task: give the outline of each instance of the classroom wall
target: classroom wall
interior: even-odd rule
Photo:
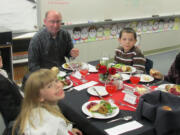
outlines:
[[[134,21],[131,19],[140,19],[151,18],[155,19],[160,18],[164,16],[174,17],[176,15],[180,15],[180,10],[178,4],[180,1],[178,0],[169,1],[167,0],[153,0],[149,1],[141,0],[108,0],[110,1],[104,0],[84,0],[86,1],[78,0],[74,1],[70,0],[60,0],[62,1],[54,0],[37,0],[38,4],[37,3],[38,15],[38,26],[41,27],[43,23],[43,20],[45,12],[51,9],[53,9],[61,12],[63,16],[63,21],[65,25],[75,25],[81,24],[85,25],[91,22],[99,22],[100,24],[103,22],[107,22],[106,19],[112,19],[113,22],[118,21],[124,22],[125,21]],[[75,44],[75,48],[76,47],[80,49],[80,56],[75,60],[80,61],[91,61],[100,59],[105,53],[111,57],[113,57],[114,53],[114,49],[118,47],[117,39],[108,39],[110,40],[105,40],[83,43]],[[169,30],[165,32],[161,32],[143,33],[141,36],[141,43],[140,47],[144,52],[168,47],[172,47],[180,44],[180,30]]]
[[[43,19],[46,11],[53,9],[61,12],[63,16],[63,21],[65,24],[68,23],[76,24],[83,23],[87,23],[90,21],[96,22],[100,22],[108,19],[117,20],[128,20],[134,18],[140,18],[156,16],[156,15],[161,16],[165,16],[170,15],[168,16],[179,15],[180,13],[179,7],[180,1],[178,0],[126,0],[37,0],[38,18],[38,27],[42,26],[43,22]]]
[[[180,30],[171,30],[171,31],[152,33],[146,33],[141,35],[141,38],[140,47],[144,53],[145,52],[150,51],[158,49],[163,49],[168,47],[172,47],[179,45],[180,47]],[[80,56],[75,60],[80,61],[92,61],[100,59],[104,54],[105,52],[108,56],[109,54],[112,58],[114,55],[114,49],[118,47],[119,43],[118,43],[117,39],[110,39],[112,40],[107,40],[92,42],[85,43],[75,44],[75,47],[79,48],[80,52]]]

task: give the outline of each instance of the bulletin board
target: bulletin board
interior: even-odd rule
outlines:
[[[178,0],[38,0],[38,25],[41,26],[43,25],[43,21],[46,11],[53,9],[61,12],[63,17],[63,22],[69,24],[77,24],[93,22],[101,22],[107,20],[120,20],[137,19],[155,16],[167,16],[180,15],[180,7],[179,9],[180,1]]]

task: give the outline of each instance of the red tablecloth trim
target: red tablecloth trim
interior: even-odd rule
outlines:
[[[116,91],[115,93],[113,93],[111,98],[113,99],[115,104],[119,107],[120,110],[124,110],[135,111],[137,110],[132,108],[131,107],[119,105],[118,101],[119,103],[119,101],[125,104],[128,104],[132,106],[137,107],[139,99],[138,98],[140,97],[137,98],[136,103],[135,105],[130,104],[124,101],[123,101],[125,93],[122,92],[122,90],[120,90]],[[89,81],[93,81],[100,82],[96,85],[100,86],[104,86],[104,84],[99,81],[99,74],[97,73],[92,73],[88,75],[87,75],[85,79],[89,82]],[[80,82],[82,81],[72,76],[70,76],[70,77],[73,82],[77,82],[72,84],[75,86],[80,85],[84,83]],[[96,100],[100,100],[100,98],[95,96],[91,96],[89,100],[90,101]],[[107,100],[111,97],[109,95],[107,96],[102,97],[106,100]],[[135,87],[132,84],[124,82],[124,84],[126,84],[132,87]],[[151,86],[151,88],[152,90],[158,86]],[[143,85],[137,85],[141,87]],[[135,94],[137,94],[136,92]]]

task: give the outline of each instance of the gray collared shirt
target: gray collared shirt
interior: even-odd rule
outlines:
[[[53,38],[46,28],[42,28],[37,34],[36,32],[35,36],[31,39],[30,44],[28,50],[28,61],[29,69],[30,71],[34,71],[41,68],[50,68],[54,66],[56,66],[60,67],[65,61],[64,57],[70,57],[70,52],[73,47],[73,45],[71,37],[69,33],[64,30],[60,29],[58,33],[57,34],[56,38]]]

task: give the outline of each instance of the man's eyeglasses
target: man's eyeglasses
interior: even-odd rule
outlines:
[[[56,24],[54,23],[58,24],[62,23],[62,20],[55,20],[57,21],[53,20],[49,20],[48,22],[52,23],[50,24]]]

